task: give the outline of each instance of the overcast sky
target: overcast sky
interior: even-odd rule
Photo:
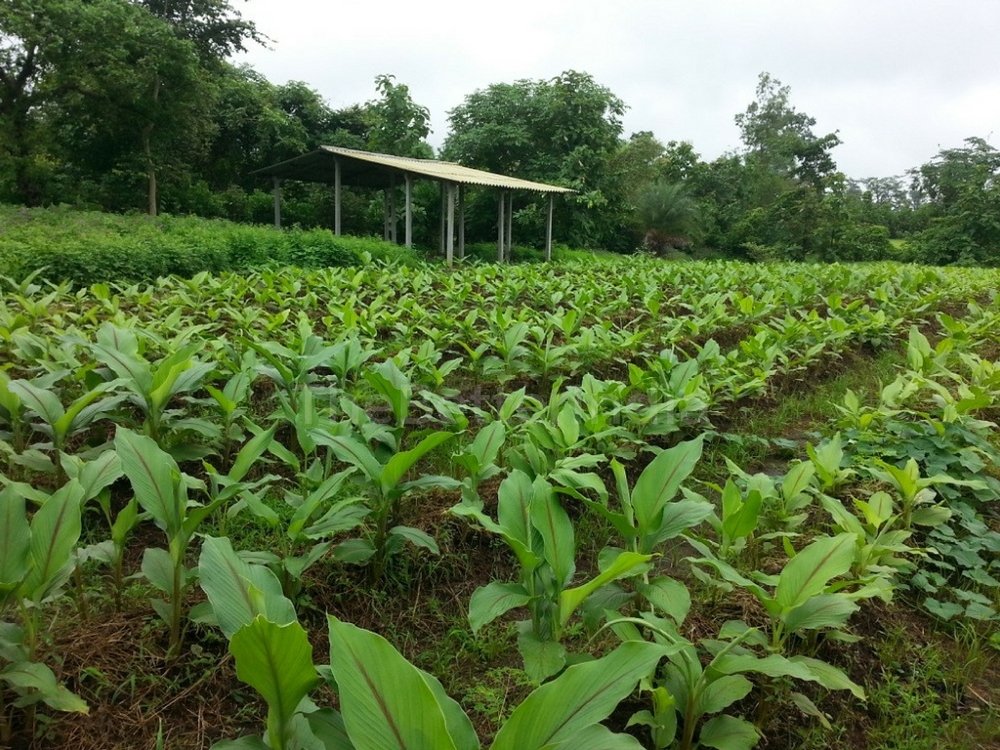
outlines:
[[[816,118],[816,135],[838,130],[843,143],[834,153],[840,169],[852,177],[897,175],[974,135],[1000,146],[1000,0],[717,0],[465,0],[377,0],[252,0],[232,3],[274,41],[269,50],[254,49],[241,58],[276,83],[305,80],[336,109],[375,98],[374,76],[387,72],[409,86],[414,100],[430,109],[432,120],[431,144],[438,148],[448,133],[447,113],[470,93],[494,83],[553,77],[564,70],[586,71],[626,102],[625,134],[650,129],[661,141],[690,140],[703,158],[710,159],[741,145],[733,117],[753,100],[758,73],[766,71],[790,87],[793,107]]]

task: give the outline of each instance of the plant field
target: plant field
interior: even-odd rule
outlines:
[[[0,280],[0,747],[409,749],[862,748],[993,747],[1000,730],[1000,505],[1000,339],[1000,272],[910,266],[677,263],[634,257],[543,266],[442,268],[397,264],[304,271],[288,269],[73,288],[28,279]]]

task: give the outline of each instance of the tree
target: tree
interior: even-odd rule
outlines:
[[[683,182],[654,182],[646,185],[638,194],[637,209],[637,217],[645,233],[644,243],[646,247],[658,253],[663,253],[669,248],[683,247],[691,243],[693,235],[697,232],[699,220],[699,207],[697,202],[688,192]]]
[[[823,256],[835,238],[843,233],[846,214],[839,208],[844,181],[830,152],[841,141],[835,132],[820,137],[813,134],[815,119],[796,110],[790,103],[790,89],[766,73],[760,73],[755,100],[734,119],[740,129],[745,148],[741,156],[741,214],[730,226],[723,241],[729,250],[744,250],[750,257],[803,259]]]
[[[612,168],[612,159],[621,145],[623,102],[586,72],[568,71],[549,80],[521,80],[514,83],[495,84],[467,96],[463,103],[449,113],[451,130],[443,148],[443,157],[465,165],[531,180],[567,186],[579,192],[566,199],[566,209],[557,213],[557,234],[580,246],[611,246],[619,242],[623,223],[624,190]],[[544,229],[544,211],[539,201],[533,199],[516,214],[519,231],[539,240]],[[494,212],[484,199],[476,208],[480,230],[483,234]]]
[[[811,131],[817,120],[792,108],[790,101],[790,88],[764,71],[759,76],[755,99],[744,112],[734,117],[746,149],[746,162],[767,174],[810,185],[822,191],[826,180],[838,170],[829,150],[842,143],[836,132],[818,137]]]
[[[103,19],[116,11],[115,0],[96,0],[85,2],[77,0],[6,0],[0,7],[0,163],[5,163],[3,172],[13,175],[13,184],[7,187],[11,198],[32,205],[43,201],[45,155],[49,147],[42,110],[58,100],[74,87],[74,73],[86,70],[103,52],[101,47],[112,42],[104,33]],[[87,36],[92,30],[97,36]]]
[[[186,169],[206,145],[212,128],[211,113],[216,92],[213,78],[202,65],[194,43],[178,35],[173,27],[136,5],[118,0],[100,0],[107,11],[99,21],[101,30],[91,27],[76,30],[86,38],[106,40],[85,69],[67,68],[53,72],[57,81],[66,80],[66,95],[57,103],[64,129],[71,135],[69,160],[84,164],[95,172],[123,174],[126,185],[138,178],[146,183],[146,208],[152,216],[158,212],[159,176],[164,169]]]
[[[954,263],[1000,265],[1000,152],[982,138],[967,138],[963,147],[942,150],[934,159],[911,172],[914,191],[921,197],[930,222],[928,228],[913,237],[910,244],[915,257],[925,263],[944,264]]]
[[[243,19],[240,13],[234,9],[228,0],[129,0],[146,9],[152,15],[170,24],[179,37],[192,42],[204,63],[216,64],[230,57],[237,52],[246,51],[248,42],[264,44],[268,39],[258,31],[254,23]]]
[[[406,85],[396,83],[393,75],[378,75],[375,80],[376,89],[381,97],[365,105],[370,124],[368,147],[371,151],[409,157],[428,158],[432,157],[432,150],[425,141],[430,132],[429,122],[430,116],[428,109],[414,102]]]

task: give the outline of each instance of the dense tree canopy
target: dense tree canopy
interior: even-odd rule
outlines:
[[[559,212],[558,235],[577,245],[614,245],[622,224],[614,217],[624,193],[611,168],[611,160],[620,147],[625,103],[587,74],[569,70],[549,80],[521,80],[511,84],[495,84],[471,94],[449,114],[451,130],[443,149],[443,157],[477,168],[572,188],[578,193],[566,201],[565,209]],[[537,237],[542,227],[540,204],[534,201],[517,213],[520,228]]]
[[[31,205],[66,203],[123,211],[190,213],[263,223],[271,219],[271,198],[253,170],[327,144],[429,158],[430,111],[412,98],[408,85],[388,73],[375,78],[373,99],[336,110],[307,81],[272,82],[247,66],[233,66],[230,56],[269,39],[238,11],[239,0],[8,0],[0,5],[0,200]],[[495,83],[471,93],[451,113],[441,157],[474,167],[573,188],[575,193],[557,200],[555,238],[574,245],[630,252],[640,247],[754,259],[844,260],[895,257],[939,263],[1000,263],[1000,152],[980,138],[946,149],[904,176],[849,178],[838,171],[833,152],[841,140],[837,132],[819,134],[816,119],[794,107],[791,89],[769,73],[760,74],[754,100],[735,116],[743,147],[706,162],[691,142],[665,141],[647,130],[624,138],[622,120],[627,105],[585,71],[566,71],[552,78]],[[285,184],[285,221],[308,226],[331,224],[333,204],[328,186],[292,182]],[[344,196],[343,213],[350,231],[381,232],[382,196],[370,190],[352,189]],[[540,244],[544,236],[548,199],[517,194],[514,207],[515,242]],[[496,193],[471,190],[468,196],[468,240],[496,238]],[[418,183],[415,230],[418,241],[434,246],[440,209],[436,186]]]

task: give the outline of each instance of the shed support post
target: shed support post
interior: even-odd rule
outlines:
[[[449,183],[447,186],[447,230],[446,253],[446,263],[449,267],[453,265],[455,232],[455,199],[456,185]]]
[[[341,236],[341,159],[335,158],[335,178],[334,183],[335,197],[334,235]]]
[[[458,184],[458,259],[464,259],[465,255],[465,192],[464,185]]]
[[[389,201],[389,194],[388,189],[383,189],[383,241],[388,241],[390,236],[389,231],[390,222]]]
[[[446,213],[446,183],[442,181],[440,184],[440,214],[439,231],[439,253],[444,256],[445,250],[445,235]]]
[[[274,213],[274,225],[276,229],[281,229],[281,179],[277,177],[273,177],[273,191]]]
[[[413,179],[411,174],[407,173],[405,176],[405,244],[407,248],[412,248],[412,193]]]
[[[505,227],[505,218],[504,213],[506,197],[503,191],[499,192],[498,207],[498,219],[497,223],[498,231],[498,254],[497,259],[498,263],[504,263],[504,253],[506,244],[504,235]]]
[[[398,228],[396,184],[396,178],[394,173],[391,178],[389,206],[389,239],[396,245],[398,241]]]
[[[551,192],[548,197],[548,205],[546,231],[545,260],[548,262],[552,260],[552,240],[553,218],[553,212],[554,196]]]
[[[508,192],[508,203],[506,215],[506,259],[508,263],[512,262],[512,228],[513,206],[513,191]]]

